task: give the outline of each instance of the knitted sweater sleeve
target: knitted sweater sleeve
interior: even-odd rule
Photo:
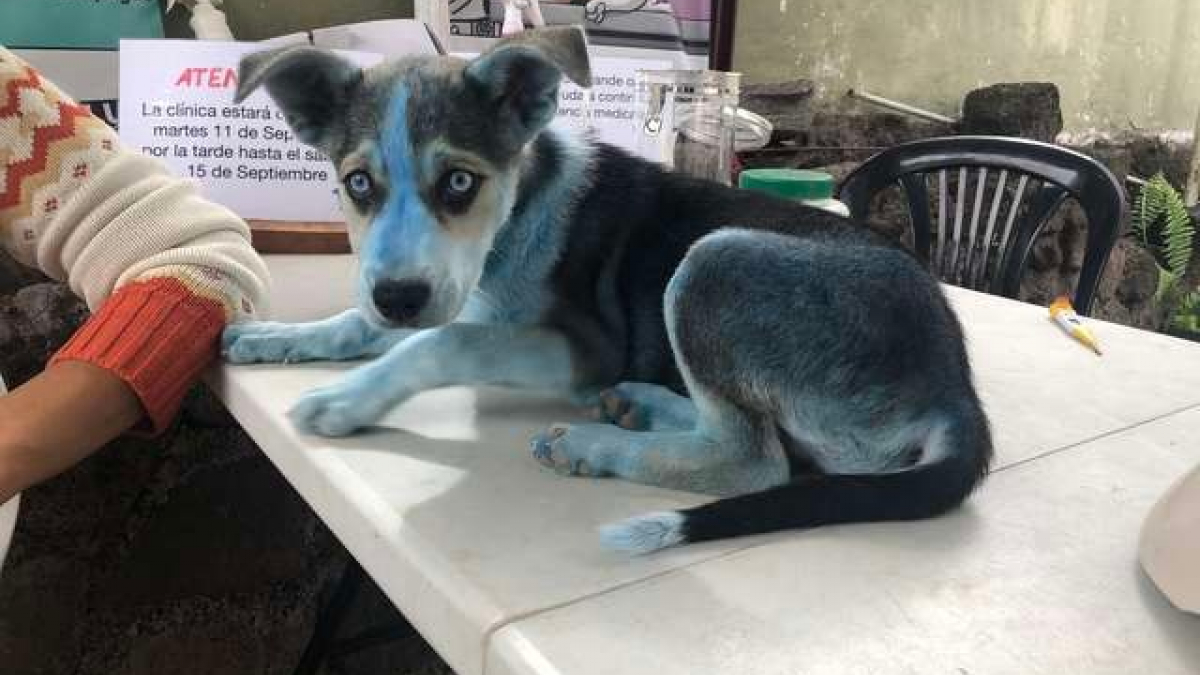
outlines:
[[[258,313],[266,293],[267,271],[250,245],[248,226],[232,212],[201,197],[193,183],[174,177],[163,164],[121,146],[113,130],[11,53],[0,47],[0,246],[17,259],[67,283],[94,311],[90,319],[53,360],[84,360],[108,369],[126,381],[141,399],[153,431],[168,425],[188,387],[216,354],[219,335],[225,324]]]

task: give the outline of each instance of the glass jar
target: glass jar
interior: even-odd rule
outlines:
[[[634,116],[635,130],[635,151],[644,157],[686,174],[730,185],[732,172],[737,124],[740,74],[736,73],[706,70],[644,70],[637,73],[637,109]]]

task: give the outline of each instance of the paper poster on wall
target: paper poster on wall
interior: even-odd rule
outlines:
[[[337,180],[323,154],[298,142],[265,91],[259,90],[239,106],[232,102],[237,83],[237,64],[243,55],[267,47],[261,43],[160,40],[129,40],[121,42],[119,104],[122,140],[135,149],[166,162],[178,175],[198,180],[205,195],[249,219],[289,221],[338,222],[343,220],[336,196]],[[637,70],[682,67],[670,51],[650,51],[633,57],[627,50],[615,58],[600,48],[592,47],[593,88],[589,91],[565,82],[560,91],[559,119],[564,125],[594,131],[600,139],[633,149]],[[434,52],[423,24],[404,20],[316,30],[310,36],[318,46],[361,48],[338,51],[366,67],[386,57],[367,49],[380,47],[385,36],[388,56]]]
[[[656,159],[658,153],[638,146],[634,117],[637,113],[637,75],[639,70],[694,70],[707,68],[712,0],[543,0],[532,2],[517,16],[509,3],[492,0],[430,0],[448,2],[450,25],[450,51],[468,58],[494,45],[505,33],[523,25],[531,29],[537,15],[546,26],[578,26],[587,33],[594,86],[589,93],[566,81],[560,90],[559,123],[593,131],[599,139]]]
[[[264,90],[257,91],[240,105],[232,103],[237,84],[237,63],[243,55],[264,48],[256,43],[136,40],[122,41],[120,53],[120,134],[123,142],[141,152],[164,161],[179,175],[198,180],[206,195],[246,218],[256,219],[330,222],[343,220],[336,197],[337,180],[328,161],[320,152],[300,143],[285,123],[283,116]],[[379,55],[360,52],[340,52],[364,67],[382,60]]]
[[[593,87],[589,90],[585,90],[569,82],[564,82],[560,89],[559,120],[576,129],[589,129],[601,140],[637,152],[635,141],[638,131],[634,118],[637,112],[637,74],[639,70],[658,70],[671,68],[671,61],[611,58],[592,58]]]

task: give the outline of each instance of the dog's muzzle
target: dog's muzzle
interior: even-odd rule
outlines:
[[[419,280],[384,280],[375,284],[372,290],[372,300],[380,315],[389,321],[399,325],[411,324],[428,304],[432,294],[430,283]]]

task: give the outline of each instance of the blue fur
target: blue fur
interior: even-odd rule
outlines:
[[[757,491],[782,484],[788,480],[788,466],[777,439],[762,439],[750,430],[707,430],[700,428],[690,431],[631,431],[608,424],[552,425],[547,432],[535,436],[531,444],[534,458],[540,463],[564,475],[599,477],[612,476],[644,484],[717,495],[730,495]]]
[[[539,318],[550,301],[548,285],[552,270],[561,255],[569,228],[565,223],[579,194],[586,190],[590,182],[587,170],[591,149],[568,131],[552,128],[545,131],[537,143],[545,143],[555,152],[561,153],[562,163],[559,171],[547,181],[535,186],[523,185],[524,190],[533,190],[527,202],[514,212],[498,233],[487,259],[475,299],[489,310],[494,320],[501,322],[533,322]]]
[[[397,86],[383,126],[380,150],[386,175],[386,200],[373,221],[361,251],[363,284],[368,287],[395,270],[403,270],[413,266],[417,251],[421,249],[432,235],[434,219],[418,196],[416,166],[408,125],[408,101],[410,93],[406,86]],[[365,299],[369,299],[369,288],[362,288],[367,294]]]
[[[330,385],[312,390],[303,395],[287,414],[295,427],[302,432],[313,433],[328,437],[344,436],[363,428],[383,416],[393,405],[393,398],[383,390],[390,384],[389,374],[376,367],[378,360],[354,370],[340,380]]]
[[[698,412],[693,401],[687,397],[680,395],[661,385],[641,382],[624,382],[602,393],[598,401],[600,418],[627,429],[639,431],[679,431],[695,429],[698,421]]]
[[[379,355],[386,351],[411,331],[388,330],[380,328],[365,319],[359,310],[353,309],[321,321],[297,324],[262,322],[232,324],[224,330],[221,344],[222,354],[232,363],[291,362],[318,360],[347,360]]]
[[[298,429],[327,436],[342,436],[369,425],[384,415],[387,411],[420,392],[440,387],[467,384],[484,384],[522,386],[560,392],[566,391],[571,383],[571,354],[565,338],[552,332],[517,326],[454,323],[436,328],[415,332],[377,359],[352,371],[336,383],[313,391],[303,396],[289,415]]]
[[[685,518],[681,513],[673,511],[661,511],[647,514],[604,526],[600,530],[601,541],[607,548],[621,552],[639,555],[646,554],[686,542],[683,530]]]

